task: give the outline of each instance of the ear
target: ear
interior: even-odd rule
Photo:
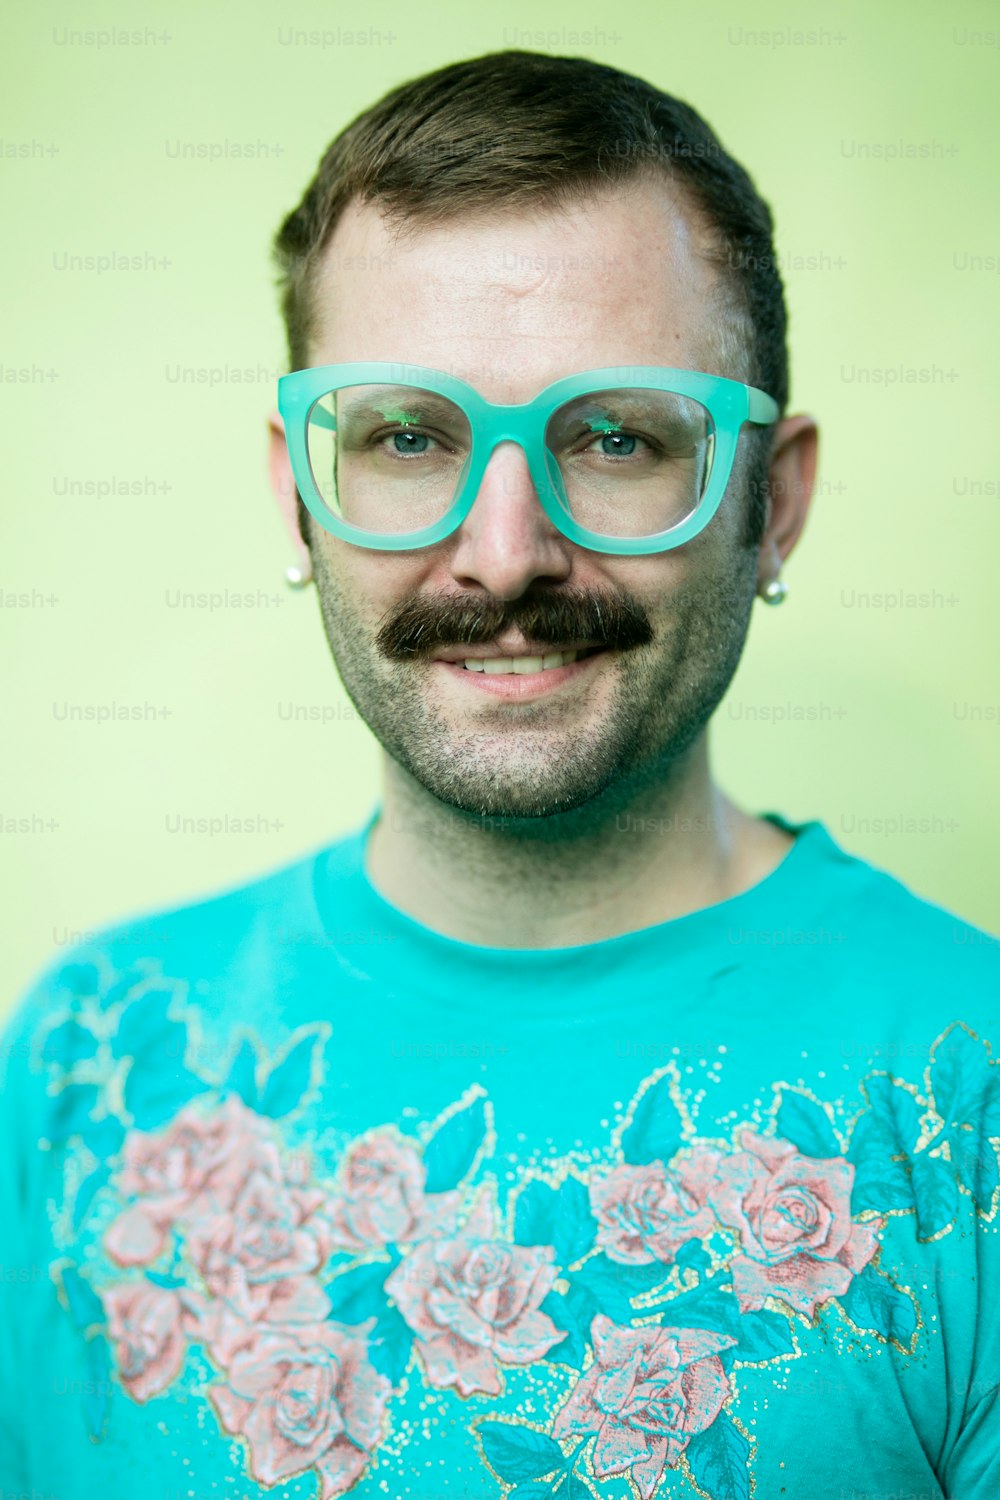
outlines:
[[[292,543],[300,570],[305,580],[312,577],[312,561],[308,542],[303,536],[300,524],[300,505],[285,438],[284,422],[279,412],[275,409],[268,414],[269,445],[268,462],[270,481],[284,524]]]
[[[758,591],[777,575],[782,563],[793,549],[804,527],[815,483],[818,453],[818,426],[813,418],[804,414],[784,418],[776,425],[769,470],[769,495],[768,522],[760,547],[758,571]]]

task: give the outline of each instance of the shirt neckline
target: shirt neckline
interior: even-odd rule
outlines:
[[[745,957],[748,947],[769,946],[766,934],[777,928],[808,929],[832,897],[824,877],[836,863],[858,863],[838,846],[820,820],[797,823],[772,810],[759,815],[793,836],[794,842],[776,866],[756,884],[727,899],[684,915],[591,943],[548,948],[509,948],[468,943],[449,936],[411,917],[387,900],[369,879],[366,866],[369,837],[383,810],[380,802],[352,834],[318,852],[314,865],[313,890],[318,918],[331,944],[346,940],[354,945],[349,960],[354,971],[398,986],[402,982],[419,984],[420,967],[446,973],[450,984],[476,983],[488,976],[530,973],[541,978],[550,973],[566,981],[588,983],[610,969],[695,957],[734,967]],[[747,943],[731,930],[757,935]]]

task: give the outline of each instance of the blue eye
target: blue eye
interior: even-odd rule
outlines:
[[[655,451],[655,446],[648,439],[637,434],[614,430],[595,432],[589,444],[581,451],[585,454],[613,459],[623,460],[643,456],[637,445],[642,443],[647,455]]]
[[[427,448],[418,448],[415,444],[428,443],[429,439],[426,434],[407,431],[400,431],[391,435],[397,452],[401,454],[408,453],[424,453]],[[400,439],[404,440],[404,445],[400,446]]]
[[[620,445],[611,449],[603,448],[603,452],[610,456],[630,456],[634,453],[637,440],[635,435],[620,433],[605,433],[600,435],[602,444],[611,444]],[[620,444],[633,445],[623,449]]]

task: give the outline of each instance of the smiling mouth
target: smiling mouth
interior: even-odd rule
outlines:
[[[482,672],[492,675],[532,675],[564,666],[576,661],[598,654],[607,648],[595,646],[575,650],[557,651],[535,656],[484,658],[467,658],[451,665],[475,672]]]

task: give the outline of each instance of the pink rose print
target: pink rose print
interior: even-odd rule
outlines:
[[[179,1288],[179,1297],[190,1316],[188,1326],[190,1340],[203,1344],[215,1364],[227,1370],[236,1354],[250,1346],[257,1336],[258,1325],[246,1321],[234,1311],[228,1302],[208,1297],[199,1290],[191,1288]]]
[[[321,1321],[329,1313],[329,1301],[313,1276],[328,1260],[332,1244],[329,1224],[323,1213],[327,1200],[322,1191],[291,1186],[271,1175],[269,1170],[254,1167],[242,1185],[230,1211],[191,1222],[187,1240],[188,1251],[212,1296],[227,1300],[244,1320],[289,1323]]]
[[[706,1200],[718,1158],[716,1153],[698,1150],[676,1160],[670,1169],[659,1160],[646,1165],[617,1167],[603,1179],[590,1183],[590,1206],[599,1223],[598,1244],[613,1261],[632,1264],[673,1263],[677,1250],[689,1240],[709,1235],[714,1225],[714,1215]]]
[[[422,1157],[414,1145],[401,1140],[388,1130],[381,1130],[355,1142],[345,1154],[342,1171],[342,1188],[333,1208],[332,1225],[337,1246],[362,1253],[392,1243],[408,1243],[454,1229],[460,1194],[456,1192],[424,1195],[426,1174]]]
[[[121,1213],[108,1228],[104,1243],[110,1257],[121,1266],[150,1264],[161,1253],[170,1227],[177,1219],[230,1209],[251,1168],[256,1166],[280,1178],[277,1146],[271,1138],[268,1124],[231,1095],[212,1114],[201,1114],[194,1104],[184,1107],[166,1129],[158,1133],[128,1132],[124,1149],[124,1164],[117,1179],[122,1195],[138,1199]]]
[[[872,1260],[883,1219],[856,1224],[851,1221],[850,1199],[855,1167],[843,1158],[819,1159],[801,1155],[790,1141],[764,1137],[745,1130],[739,1136],[743,1150],[719,1160],[717,1184],[709,1196],[720,1222],[739,1231],[743,1254],[732,1259],[734,1289],[743,1311],[762,1309],[766,1296],[775,1296],[812,1319],[817,1305],[845,1293],[854,1275]]]
[[[365,1338],[373,1325],[371,1321],[354,1332],[326,1323],[300,1330],[257,1330],[253,1343],[236,1354],[228,1371],[228,1383],[210,1386],[208,1391],[226,1431],[245,1436],[250,1448],[250,1472],[260,1483],[270,1486],[315,1466],[320,1475],[320,1500],[330,1500],[351,1488],[366,1468],[381,1437],[390,1383],[373,1369],[365,1357]]]
[[[476,1392],[499,1395],[503,1389],[496,1360],[520,1366],[539,1359],[565,1335],[538,1306],[552,1288],[557,1274],[552,1246],[519,1247],[495,1238],[493,1204],[484,1189],[479,1195],[463,1228],[451,1237],[422,1242],[393,1270],[384,1287],[415,1334],[429,1384],[437,1388],[456,1387],[464,1397]]]
[[[556,1439],[591,1433],[597,1434],[592,1457],[594,1475],[601,1479],[628,1473],[643,1500],[651,1500],[665,1467],[676,1467],[691,1437],[706,1430],[715,1420],[732,1390],[718,1354],[736,1342],[729,1336],[706,1330],[651,1326],[632,1329],[620,1327],[600,1314],[590,1324],[595,1361],[581,1377],[555,1419],[551,1432]]]
[[[142,1404],[166,1388],[179,1374],[185,1360],[187,1316],[176,1292],[163,1289],[145,1281],[114,1285],[103,1293],[110,1339],[116,1346],[116,1360],[120,1378],[129,1395]]]

